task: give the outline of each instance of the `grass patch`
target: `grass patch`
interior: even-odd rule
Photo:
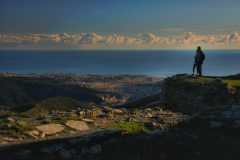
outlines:
[[[226,83],[230,84],[234,87],[240,87],[240,80],[238,79],[232,79],[225,77],[220,77],[219,78],[221,78],[224,83]],[[201,82],[206,81],[211,81],[219,77],[216,77],[211,77],[207,76],[205,77],[199,77],[197,80]]]
[[[50,120],[50,123],[48,124],[53,123],[60,124],[64,124],[68,121],[67,120],[66,118],[61,118],[63,119],[56,119]]]
[[[233,80],[227,79],[223,79],[224,84],[225,83],[228,83],[232,85],[234,87],[240,87],[240,80]]]
[[[148,129],[146,127],[145,123],[139,122],[120,122],[118,123],[114,123],[108,126],[107,128],[109,129],[120,130],[130,133],[143,133],[147,131]]]
[[[53,119],[52,118],[51,123],[63,124],[63,125],[69,120],[82,121],[82,119],[78,116],[74,117],[72,117],[66,118],[68,117],[65,118]]]
[[[200,83],[212,81],[215,79],[212,77],[189,77],[185,79],[187,80],[185,81],[194,83],[198,82],[196,83]]]
[[[218,77],[204,76],[203,77],[189,78],[186,80],[192,82],[197,82],[199,83],[212,81],[216,79],[217,77],[218,79]],[[222,79],[223,83],[227,83],[232,85],[234,87],[240,87],[240,80],[236,79],[228,79],[224,77],[219,77],[220,78]]]
[[[3,119],[0,119],[0,126],[2,126],[6,124],[7,124],[7,120]]]
[[[32,129],[32,127],[28,125],[22,124],[14,124],[11,128],[11,130],[15,131],[17,133],[21,133],[19,134],[26,132],[27,131],[31,131]]]
[[[18,134],[23,134],[24,132],[33,130],[32,126],[30,126],[26,124],[14,124],[14,125],[9,128],[10,129],[4,130],[0,130],[0,135],[13,136],[20,135]]]

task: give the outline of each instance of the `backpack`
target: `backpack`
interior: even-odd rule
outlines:
[[[195,57],[195,60],[198,62],[203,62],[205,59],[205,54],[201,51],[197,53]]]

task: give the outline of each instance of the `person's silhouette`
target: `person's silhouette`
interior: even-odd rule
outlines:
[[[203,62],[205,59],[205,55],[202,50],[200,46],[198,48],[197,46],[197,50],[194,58],[193,73],[194,76],[195,68],[197,68],[197,74],[198,76],[202,76],[202,66]]]

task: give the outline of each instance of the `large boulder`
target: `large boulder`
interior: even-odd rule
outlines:
[[[66,122],[65,125],[71,128],[75,129],[79,131],[85,131],[89,129],[88,125],[84,122],[82,121],[78,121],[70,120]]]
[[[188,75],[178,75],[168,78],[166,78],[162,88],[161,99],[162,101],[168,109],[185,113],[195,113],[207,108],[214,109],[219,109],[223,107],[226,109],[231,107],[235,100],[234,96],[236,92],[235,88],[230,85],[231,84],[224,83],[221,79],[217,78],[197,77],[192,76]]]
[[[44,125],[36,126],[36,129],[43,133],[47,135],[50,135],[58,133],[64,130],[64,126],[60,124],[46,124]]]

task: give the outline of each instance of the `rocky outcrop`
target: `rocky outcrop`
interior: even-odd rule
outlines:
[[[237,92],[236,89],[229,84],[228,83],[224,83],[221,79],[217,78],[207,78],[197,77],[186,75],[177,75],[166,79],[163,86],[161,95],[161,99],[167,108],[174,110],[172,111],[177,111],[190,114],[195,113],[207,108],[214,109],[221,109],[222,107],[225,109],[229,108],[230,109],[232,105],[236,102],[235,96]]]
[[[68,112],[64,111],[55,111],[50,113],[45,117],[33,118],[35,117],[25,118],[14,115],[15,122],[12,122],[11,118],[5,119],[0,119],[0,145],[19,143],[23,141],[42,140],[68,136],[75,136],[79,134],[87,134],[92,133],[104,128],[109,128],[111,124],[119,126],[125,126],[122,128],[117,126],[117,129],[121,129],[126,128],[125,132],[137,132],[141,130],[139,128],[143,127],[142,131],[148,130],[152,130],[157,129],[162,131],[172,126],[174,126],[180,123],[186,119],[186,115],[179,113],[172,112],[168,110],[163,110],[160,106],[156,106],[151,108],[131,108],[133,109],[119,108],[118,109],[108,106],[103,107],[92,107],[85,109],[80,109],[72,110]],[[14,141],[10,140],[5,140],[13,137]],[[139,127],[137,129],[136,130],[135,126]],[[141,123],[140,127],[137,125]],[[8,134],[4,134],[7,132]]]

